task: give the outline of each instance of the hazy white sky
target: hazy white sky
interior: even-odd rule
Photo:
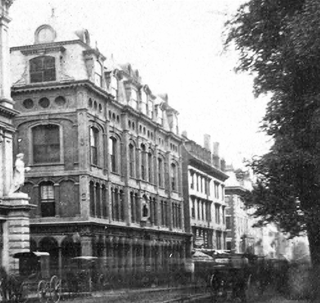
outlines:
[[[210,134],[213,141],[220,142],[221,155],[228,162],[237,163],[239,158],[246,157],[266,151],[265,137],[259,131],[258,127],[264,113],[266,100],[254,100],[252,92],[252,78],[245,75],[237,75],[232,71],[236,61],[235,53],[222,54],[222,38],[223,24],[244,0],[74,0],[15,0],[10,10],[12,20],[10,24],[10,45],[15,46],[33,43],[35,29],[49,19],[53,7],[58,22],[65,31],[73,31],[80,28],[87,28],[96,41],[99,49],[108,59],[112,53],[118,63],[130,62],[134,68],[138,69],[144,83],[149,85],[153,93],[168,93],[170,104],[180,112],[179,119],[180,130],[187,130],[189,137],[202,145],[204,132]]]

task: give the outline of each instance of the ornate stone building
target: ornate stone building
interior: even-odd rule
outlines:
[[[13,107],[14,102],[10,96],[10,73],[9,62],[8,27],[10,20],[9,15],[9,11],[12,1],[2,0],[0,2],[0,265],[4,267],[8,270],[12,270],[16,268],[15,259],[12,257],[14,253],[29,250],[29,212],[32,207],[29,203],[27,195],[21,195],[11,194],[9,197],[9,191],[13,175],[13,150],[12,143],[15,130],[12,123],[12,119],[19,113]]]
[[[193,248],[198,248],[212,250],[221,250],[226,249],[226,231],[225,212],[226,206],[224,198],[224,182],[228,177],[224,171],[224,160],[221,160],[218,155],[218,144],[214,143],[214,153],[212,154],[211,149],[210,136],[205,134],[205,143],[203,147],[188,139],[185,134],[185,141],[182,148],[183,162],[183,189],[185,205],[185,225],[186,231],[192,233],[193,237]]]
[[[100,257],[104,270],[122,275],[146,271],[168,272],[174,265],[183,266],[190,237],[184,230],[181,164],[181,138],[178,131],[177,111],[170,106],[166,95],[154,95],[148,85],[144,85],[138,72],[129,64],[115,66],[112,59],[107,59],[97,48],[91,46],[89,31],[81,30],[67,35],[57,32],[49,23],[36,28],[33,44],[11,48],[12,76],[13,81],[12,94],[16,101],[15,108],[21,112],[14,122],[16,128],[15,151],[24,153],[26,161],[31,168],[24,189],[30,196],[32,204],[38,206],[32,211],[31,226],[31,250],[49,251],[51,258],[51,268],[58,270],[67,265],[70,258],[82,255]]]

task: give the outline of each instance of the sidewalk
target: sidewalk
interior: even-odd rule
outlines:
[[[78,302],[87,303],[129,303],[165,303],[188,302],[200,303],[205,302],[213,302],[209,292],[196,292],[190,288],[183,287],[185,288],[155,288],[133,289],[126,289],[95,292],[90,296],[83,297],[79,296],[69,299],[65,297],[63,302],[70,303]],[[262,296],[259,296],[248,298],[248,303],[309,303],[308,300],[290,300],[281,295],[271,290],[267,290]],[[220,303],[230,303],[233,301],[229,300],[227,301],[217,301]],[[182,302],[181,298],[185,298]]]

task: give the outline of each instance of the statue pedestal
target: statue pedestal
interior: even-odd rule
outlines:
[[[19,269],[18,259],[14,259],[13,256],[15,253],[22,252],[26,252],[30,250],[30,210],[36,207],[36,206],[28,203],[30,199],[27,194],[23,193],[14,193],[14,194],[7,196],[3,198],[0,204],[0,208],[7,213],[6,220],[3,224],[3,229],[4,235],[8,235],[4,237],[3,250],[3,264],[7,270],[13,273]]]
[[[7,196],[5,196],[1,204],[14,206],[19,205],[29,205],[29,200],[30,200],[29,196],[25,193],[21,192],[17,193],[14,193],[10,194]]]

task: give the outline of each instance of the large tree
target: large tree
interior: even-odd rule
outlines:
[[[268,153],[259,158],[253,160],[252,167],[258,178],[250,201],[257,209],[256,214],[260,216],[264,222],[275,222],[284,230],[295,236],[306,230],[308,237],[312,262],[318,285],[317,289],[320,289],[320,0],[251,0],[239,8],[236,15],[227,23],[227,45],[234,45],[239,52],[239,63],[236,70],[251,72],[254,77],[254,90],[256,95],[268,92],[271,96],[263,121],[262,129],[273,138],[273,145]]]

